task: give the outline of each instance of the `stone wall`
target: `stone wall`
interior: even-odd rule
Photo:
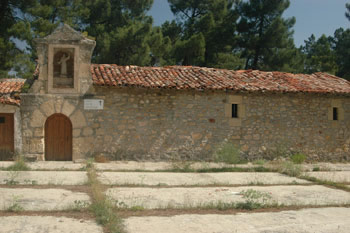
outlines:
[[[23,149],[27,154],[36,155],[40,159],[44,159],[44,127],[46,118],[55,113],[62,113],[69,117],[73,126],[73,160],[99,155],[104,155],[117,160],[177,160],[181,159],[198,160],[212,160],[214,150],[226,143],[232,143],[241,149],[243,155],[251,159],[262,157],[272,157],[278,153],[293,152],[304,152],[312,159],[349,160],[350,135],[349,131],[350,123],[343,119],[350,119],[350,103],[348,98],[331,97],[302,94],[279,95],[265,94],[250,94],[238,95],[222,92],[205,92],[166,90],[150,90],[135,88],[117,88],[95,87],[90,90],[88,95],[81,96],[26,94],[22,100],[23,138]],[[84,98],[104,99],[104,110],[84,110]],[[233,121],[230,115],[228,106],[236,101],[239,105],[239,110],[245,114],[239,115],[239,122]],[[332,106],[337,106],[340,110],[340,117],[339,121],[330,120],[329,113]]]

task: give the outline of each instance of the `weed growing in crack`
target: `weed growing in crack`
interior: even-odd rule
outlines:
[[[94,214],[96,218],[96,222],[106,227],[107,231],[111,233],[124,233],[125,231],[123,221],[115,212],[116,210],[113,201],[106,197],[103,191],[103,186],[98,180],[96,171],[92,162],[87,164],[87,171],[89,182],[91,188],[92,194],[92,203],[89,208]]]
[[[297,164],[293,164],[295,163],[288,161],[286,161],[282,163],[279,169],[279,171],[283,174],[290,176],[297,177],[301,175],[303,171],[301,166]]]
[[[239,209],[244,209],[251,210],[255,209],[264,208],[271,206],[271,203],[272,197],[270,193],[258,191],[253,189],[250,189],[242,191],[240,193],[245,200],[244,202],[238,202],[235,207]]]
[[[90,207],[90,202],[88,201],[79,200],[75,200],[73,205],[70,209],[73,211],[79,211],[77,212],[85,210]]]
[[[25,162],[24,158],[21,156],[17,156],[19,157],[16,157],[15,163],[12,165],[6,168],[5,170],[10,171],[26,171],[31,170],[30,168]]]
[[[13,199],[10,206],[7,209],[8,212],[19,212],[24,210],[24,208],[20,205],[19,200],[20,197],[18,196],[14,196],[12,197]]]
[[[8,175],[8,179],[4,179],[5,184],[8,185],[18,185],[19,183],[20,182],[16,180],[19,175],[19,172],[15,170],[16,171],[13,171],[11,170]]]

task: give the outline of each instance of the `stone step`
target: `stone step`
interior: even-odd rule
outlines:
[[[234,215],[178,215],[170,217],[159,217],[155,216],[149,217],[131,217],[125,220],[127,232],[132,233],[153,233],[157,232],[176,233],[211,233],[215,232],[226,233],[239,232],[250,233],[259,233],[263,232],[268,233],[303,233],[307,232],[328,233],[348,233],[350,228],[350,208],[316,208],[314,209],[306,209],[295,211],[291,211],[255,213],[241,213]]]
[[[253,201],[290,206],[297,206],[316,205],[320,206],[327,205],[350,204],[350,192],[333,189],[318,185],[302,186],[288,185],[290,186],[252,186],[230,187],[207,187],[185,188],[126,188],[128,187],[111,188],[107,190],[106,194],[119,203],[120,207],[126,207],[130,208],[135,206],[142,207],[146,209],[171,208],[193,208],[209,206],[215,206],[218,204],[227,204],[248,201],[241,194],[242,191],[252,190],[259,196],[269,196],[272,198],[265,201],[260,198],[252,199]]]
[[[86,193],[78,192],[73,192],[68,190],[60,189],[43,189],[21,188],[0,188],[0,210],[9,210],[14,209],[18,210],[39,211],[67,210],[87,206],[90,202],[90,198]]]
[[[207,173],[173,173],[159,172],[155,173],[145,172],[134,172],[136,173],[128,172],[129,173],[121,172],[104,172],[99,174],[99,178],[103,184],[112,185],[139,185],[162,186],[184,186],[223,185],[257,185],[264,184],[268,185],[275,184],[308,184],[308,181],[292,177],[290,177],[277,173],[253,173],[243,172]]]

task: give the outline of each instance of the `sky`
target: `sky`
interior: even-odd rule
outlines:
[[[345,10],[346,12],[345,4],[350,2],[350,0],[290,0],[290,7],[285,12],[283,16],[288,18],[294,16],[296,19],[296,23],[293,28],[294,32],[294,40],[297,47],[304,44],[304,40],[307,40],[313,33],[318,38],[323,34],[332,36],[335,30],[341,27],[346,28],[350,28],[350,21],[345,16]],[[157,27],[167,20],[172,20],[174,17],[171,11],[167,0],[154,0],[153,6],[149,13],[154,19],[154,23]]]

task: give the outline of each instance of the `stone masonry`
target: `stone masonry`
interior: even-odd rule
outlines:
[[[340,100],[345,113],[344,119],[350,118],[350,104],[347,98],[335,98],[324,96],[313,96],[302,94],[274,95],[242,95],[242,103],[245,107],[245,113],[240,126],[230,125],[231,118],[225,115],[225,105],[229,100],[230,93],[210,92],[198,92],[159,90],[150,90],[131,88],[114,88],[94,87],[90,94],[105,101],[104,110],[84,110],[83,103],[83,97],[72,97],[60,95],[28,95],[22,103],[24,150],[30,154],[36,154],[43,160],[44,146],[44,125],[46,118],[54,113],[62,113],[71,119],[73,126],[73,158],[78,159],[101,154],[116,160],[177,160],[181,159],[198,160],[212,160],[214,151],[225,143],[232,143],[239,147],[246,157],[252,159],[260,157],[272,157],[278,153],[289,152],[302,152],[308,155],[311,159],[332,160],[349,160],[350,137],[349,132],[350,123],[344,120],[334,121],[328,119],[328,110],[335,99]]]
[[[94,43],[87,39],[76,36],[70,27],[65,26],[48,39],[39,41],[38,49],[40,70],[40,75],[28,93],[21,95],[21,104],[23,151],[26,156],[34,156],[41,160],[45,160],[45,120],[54,113],[62,113],[70,119],[73,129],[73,160],[82,159],[93,156],[102,155],[115,160],[213,160],[215,150],[227,143],[234,144],[247,159],[264,158],[272,158],[282,153],[297,152],[305,153],[312,160],[349,160],[350,140],[350,101],[347,95],[298,93],[275,94],[271,93],[253,93],[219,90],[200,90],[151,89],[136,87],[107,87],[91,85],[90,60]],[[48,88],[50,76],[49,68],[50,60],[50,45],[55,42],[61,47],[74,44],[79,51],[78,64],[74,66],[76,70],[75,83],[79,83],[79,89],[76,84],[74,90],[58,91]],[[85,110],[84,99],[104,99],[104,110]],[[239,114],[237,120],[231,117],[230,106],[237,103]],[[335,121],[331,117],[334,106],[339,109],[339,119]],[[73,43],[68,35],[78,38]]]

